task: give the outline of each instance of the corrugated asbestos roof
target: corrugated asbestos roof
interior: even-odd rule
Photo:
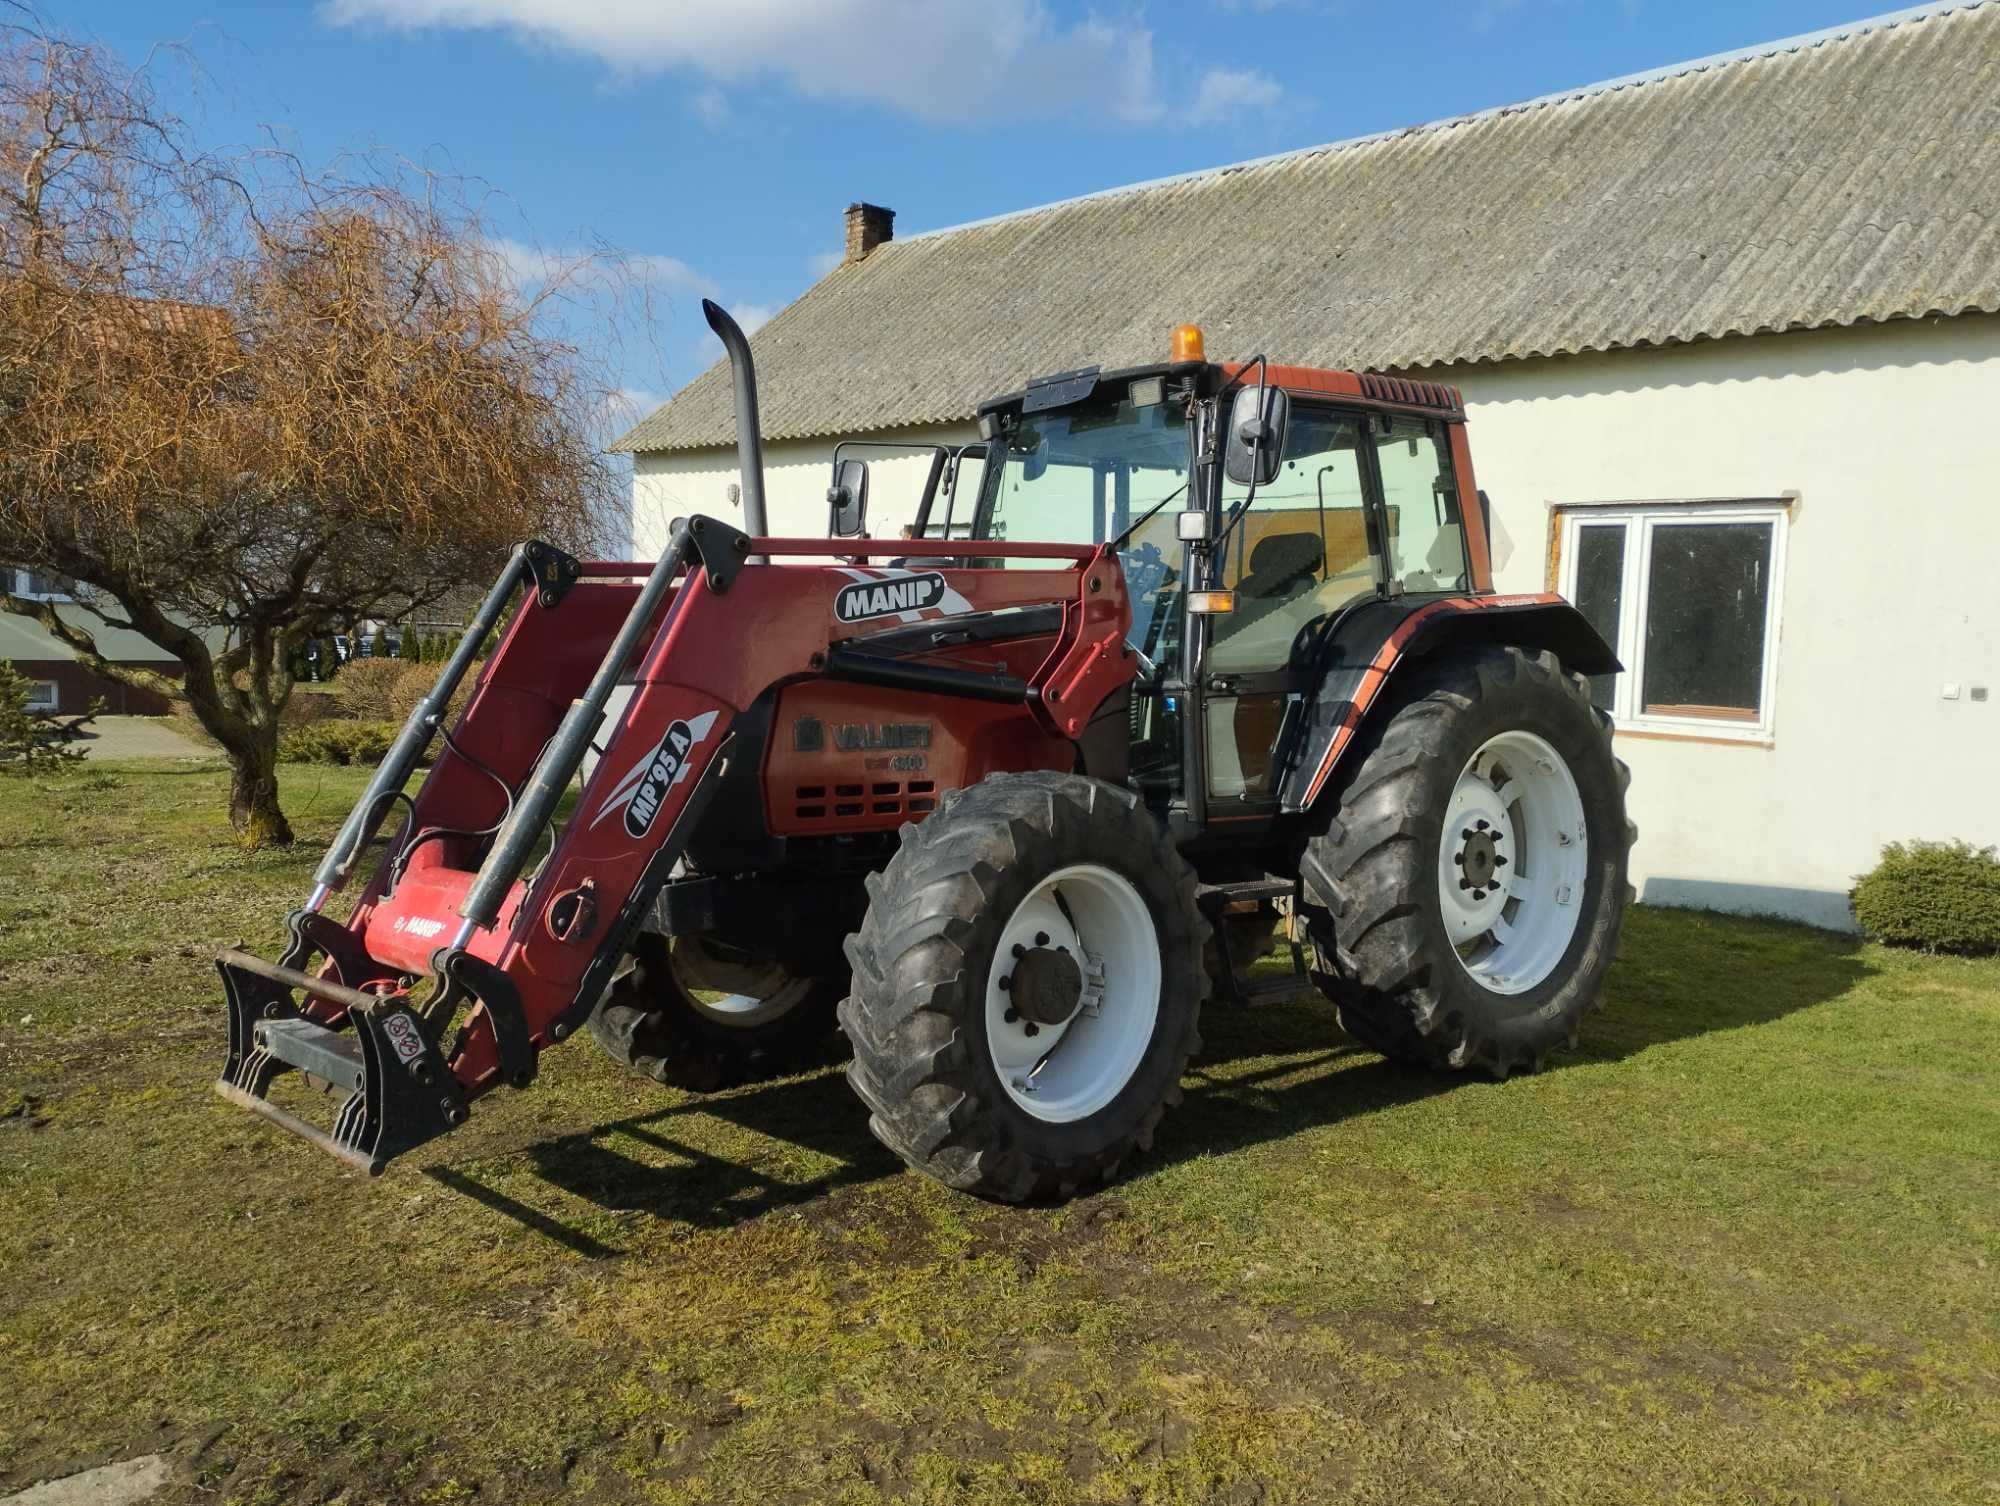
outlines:
[[[885,244],[859,264],[839,266],[753,337],[766,438],[800,438],[968,418],[979,401],[1056,369],[1160,360],[1175,323],[1202,323],[1212,357],[1266,351],[1275,359],[1336,367],[1396,369],[1563,354],[2000,308],[2000,2],[1938,5],[1458,119],[1083,198]],[[662,451],[733,443],[730,381],[719,363],[625,435],[618,448]]]

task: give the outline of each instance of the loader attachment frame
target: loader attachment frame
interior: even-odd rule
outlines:
[[[863,559],[906,552],[907,543],[752,537],[723,521],[696,516],[677,526],[656,565],[579,561],[543,543],[515,550],[435,689],[415,709],[330,847],[276,964],[234,948],[218,956],[229,1013],[230,1053],[216,1090],[369,1173],[464,1121],[471,1101],[498,1086],[527,1087],[540,1052],[586,1023],[737,756],[735,720],[773,686],[806,677],[861,678],[869,657],[848,648],[856,593],[892,595],[911,570],[752,562],[775,554]],[[1121,643],[1130,617],[1117,559],[1105,547],[926,540],[926,552],[974,561],[939,591],[976,590],[991,609],[1060,601],[1064,628],[1032,677],[1009,680],[943,672],[934,694],[1018,701],[1049,734],[1073,740],[1134,671]],[[273,1082],[290,1071],[343,1095],[329,1132],[270,1100]],[[395,804],[409,807],[343,922],[322,909],[353,878]],[[490,631],[502,636],[455,727],[445,727],[446,708]],[[601,740],[601,757],[566,819],[558,810],[588,751]],[[413,799],[404,789],[429,747],[441,737],[444,747]],[[606,710],[621,682],[632,686],[631,701],[611,720]],[[1030,569],[981,568],[996,557],[1016,557]]]

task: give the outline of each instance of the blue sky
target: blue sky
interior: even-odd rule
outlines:
[[[635,403],[648,403],[692,378],[716,353],[699,315],[699,296],[717,296],[752,324],[800,294],[838,251],[842,207],[861,198],[895,208],[899,233],[935,228],[1126,183],[1452,115],[1863,17],[1888,7],[1863,0],[1452,0],[1423,8],[1334,0],[738,0],[93,0],[47,6],[48,22],[102,41],[136,64],[160,41],[187,44],[208,76],[191,120],[210,145],[246,144],[274,133],[313,163],[350,148],[375,148],[490,183],[502,235],[558,251],[599,241],[624,248],[651,279],[654,329],[622,331],[618,358]],[[175,104],[187,104],[176,72],[159,76]]]

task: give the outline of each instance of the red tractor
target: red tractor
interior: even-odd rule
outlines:
[[[981,444],[937,451],[909,539],[866,538],[867,466],[837,451],[828,539],[765,537],[755,384],[741,331],[709,304],[735,369],[744,521],[680,521],[657,564],[582,561],[541,542],[517,549],[435,689],[410,719],[323,861],[279,963],[223,952],[232,1039],[219,1091],[371,1171],[463,1121],[473,1098],[532,1081],[540,1052],[586,1027],[628,1066],[700,1090],[779,1068],[841,1028],[874,1133],[911,1165],[956,1187],[1009,1200],[1065,1195],[1109,1176],[1175,1102],[1211,986],[1239,1004],[1267,989],[1242,975],[1281,919],[1292,928],[1294,965],[1332,998],[1350,1035],[1399,1061],[1506,1076],[1570,1042],[1600,992],[1628,898],[1625,775],[1588,679],[1620,668],[1598,633],[1557,595],[1495,595],[1459,394],[1440,384],[1252,361],[1212,364],[1189,326],[1155,366],[1062,372],[981,406]],[[273,1079],[291,1069],[334,1090],[341,1105],[328,1132],[269,1100]],[[482,640],[499,638],[456,725],[444,713]],[[326,906],[380,847],[344,920]],[[443,745],[414,795],[405,788],[433,740]]]

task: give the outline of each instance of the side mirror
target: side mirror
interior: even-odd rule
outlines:
[[[1224,461],[1227,479],[1240,485],[1268,485],[1277,478],[1282,458],[1289,414],[1289,395],[1281,388],[1246,386],[1238,391],[1232,405]]]
[[[835,462],[833,482],[828,491],[829,515],[828,532],[831,537],[859,537],[865,527],[868,486],[868,464],[862,460],[848,459]]]

